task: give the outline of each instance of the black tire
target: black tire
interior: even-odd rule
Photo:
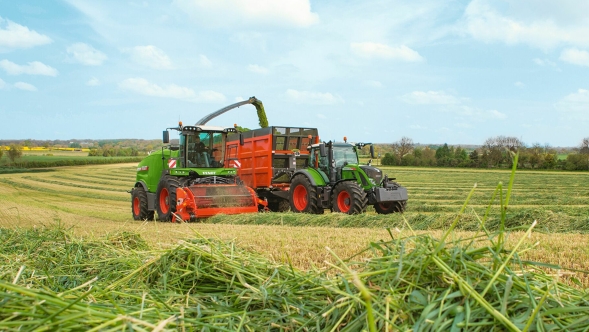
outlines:
[[[169,176],[163,176],[160,180],[156,191],[155,208],[157,212],[158,216],[158,220],[166,222],[172,221],[174,217],[173,215],[176,211],[176,204],[177,200],[176,195],[176,189],[180,187],[179,181],[175,177]]]
[[[290,204],[288,200],[284,199],[279,199],[271,201],[268,204],[268,208],[273,212],[285,212],[290,211]]]
[[[142,186],[137,186],[132,191],[132,212],[134,220],[143,220],[152,221],[154,218],[154,211],[148,210],[148,201],[147,194],[145,190]]]
[[[382,214],[399,213],[403,213],[405,210],[407,201],[395,201],[391,202],[386,202],[374,204],[374,208],[377,213]]]
[[[355,181],[344,181],[337,184],[333,191],[332,200],[332,208],[333,212],[337,212],[349,214],[360,214],[364,212],[366,208],[368,200],[364,191]]]
[[[289,198],[291,211],[299,213],[307,213],[318,214],[324,210],[317,207],[318,198],[317,200],[317,188],[311,184],[309,180],[305,175],[300,174],[295,176],[291,182],[289,193]]]

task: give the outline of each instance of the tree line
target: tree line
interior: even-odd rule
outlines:
[[[473,148],[467,148],[460,146],[450,146],[446,144],[439,146],[420,146],[415,144],[411,138],[405,137],[391,144],[376,146],[380,151],[385,152],[380,161],[382,165],[407,166],[469,167],[480,168],[507,168],[512,166],[512,152],[519,152],[518,168],[525,169],[552,169],[575,170],[589,170],[589,138],[584,138],[578,148],[567,151],[560,151],[547,145],[542,146],[538,142],[527,147],[518,137],[498,136],[487,139],[481,146]],[[566,158],[558,158],[565,152]]]

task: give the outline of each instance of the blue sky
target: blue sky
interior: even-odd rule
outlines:
[[[264,103],[270,125],[317,127],[324,140],[347,138],[354,141],[385,143],[407,136],[417,143],[482,144],[486,138],[502,135],[518,137],[528,145],[577,146],[589,132],[589,0],[483,0],[461,1],[420,0],[410,1],[280,0],[67,1],[0,1],[0,139],[65,139],[160,138],[162,129],[176,125],[179,120],[189,124],[226,105],[255,96]],[[210,125],[258,127],[255,109],[249,104],[210,121]]]

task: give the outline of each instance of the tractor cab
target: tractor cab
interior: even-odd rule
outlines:
[[[178,159],[178,168],[222,168],[224,163],[225,147],[226,143],[227,133],[236,131],[236,128],[228,128],[209,126],[182,126],[181,121],[177,128],[167,128],[178,130],[179,134]],[[164,144],[169,142],[169,133],[166,129],[163,133]]]
[[[345,142],[343,143],[333,142],[314,144],[310,146],[310,156],[309,165],[317,170],[326,183],[333,183],[349,177],[341,171],[348,165],[353,168],[359,165],[359,162],[356,145]]]

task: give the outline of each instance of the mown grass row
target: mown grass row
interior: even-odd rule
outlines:
[[[495,185],[502,180],[507,180],[509,175],[504,171],[455,170],[407,168],[383,168],[391,176],[396,176],[400,183],[408,187],[409,193],[408,207],[404,217],[417,229],[433,229],[447,226],[473,184],[477,182],[477,190],[472,197],[469,211],[464,217],[460,228],[466,230],[476,229],[476,215],[484,214]],[[527,223],[539,219],[544,231],[575,232],[587,232],[589,214],[589,174],[577,173],[534,172],[521,172],[514,184],[508,223]],[[28,196],[61,195],[66,201],[69,197],[82,199],[119,202],[130,201],[130,197],[125,193],[133,186],[136,169],[136,165],[109,165],[58,169],[52,172],[21,174],[0,177],[0,183],[16,188],[29,190]],[[360,217],[345,217],[329,214],[322,216],[303,216],[286,214],[279,216],[282,223],[290,225],[305,225],[345,227],[383,227],[400,224],[402,219],[397,216],[377,216],[370,206],[369,213]],[[277,218],[268,218],[262,214],[250,216],[221,217],[224,223],[262,224],[266,223],[276,223]],[[131,220],[130,209],[126,207],[122,210],[113,210],[109,212],[119,215],[119,219],[127,217]],[[108,195],[108,191],[121,194]],[[210,222],[218,222],[214,217]],[[491,220],[497,219],[492,215]]]

